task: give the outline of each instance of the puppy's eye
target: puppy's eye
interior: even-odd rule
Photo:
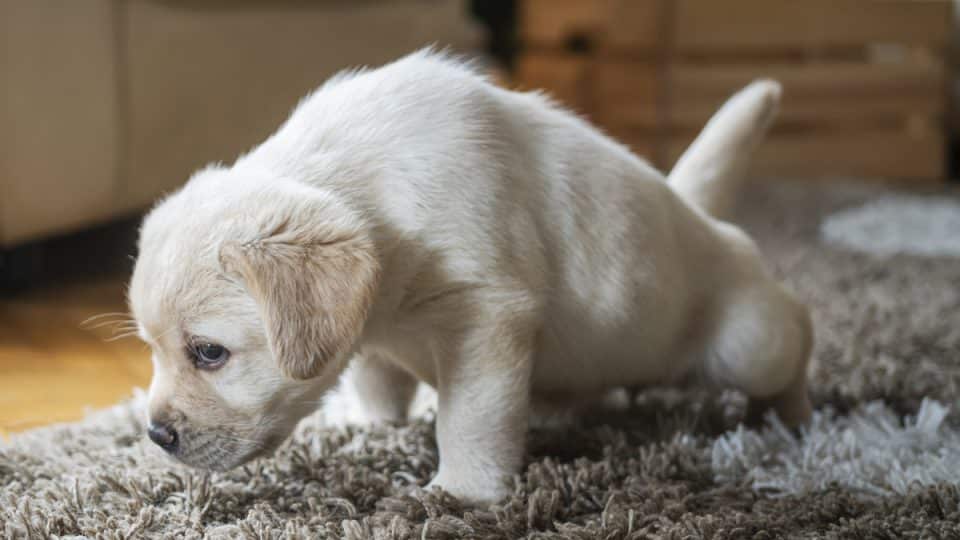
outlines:
[[[192,346],[191,351],[194,362],[197,368],[209,370],[220,368],[229,358],[229,351],[222,346],[214,343],[204,342],[198,342]]]

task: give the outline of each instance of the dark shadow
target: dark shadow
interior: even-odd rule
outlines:
[[[72,283],[106,275],[128,275],[132,270],[136,247],[138,229],[142,216],[139,214],[79,232],[27,243],[10,249],[0,249],[0,295],[9,296],[54,283],[59,285]]]

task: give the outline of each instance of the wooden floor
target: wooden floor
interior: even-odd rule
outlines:
[[[134,336],[108,342],[114,330],[111,325],[91,329],[100,319],[84,325],[83,321],[100,313],[126,312],[124,297],[125,273],[93,278],[63,285],[47,286],[9,298],[0,298],[0,435],[50,423],[80,419],[87,409],[105,407],[131,395],[134,386],[147,387],[151,374],[148,348]]]

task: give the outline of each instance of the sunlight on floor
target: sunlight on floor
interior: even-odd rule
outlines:
[[[113,324],[89,329],[100,321],[116,320],[120,317],[105,317],[84,325],[82,321],[99,314],[113,312],[127,313],[124,298],[124,276],[117,275],[86,282],[37,290],[0,301],[0,435],[46,424],[80,419],[86,410],[109,406],[131,395],[134,387],[147,387],[151,374],[148,348],[134,336],[108,341],[114,333]]]

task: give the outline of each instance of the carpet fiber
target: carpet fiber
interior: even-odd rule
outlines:
[[[696,389],[651,389],[606,410],[593,412],[572,427],[537,430],[531,434],[527,467],[514,478],[514,495],[494,508],[468,509],[446,495],[418,491],[436,468],[437,456],[429,416],[401,427],[325,428],[321,414],[305,420],[289,443],[274,456],[225,474],[206,474],[170,464],[142,439],[141,397],[75,424],[45,428],[20,435],[0,446],[0,536],[7,538],[90,537],[271,538],[960,538],[960,274],[960,259],[926,248],[914,256],[881,238],[882,251],[869,253],[871,227],[853,219],[857,249],[831,238],[844,238],[843,219],[821,232],[821,224],[829,215],[866,206],[896,221],[896,194],[877,187],[785,184],[757,188],[745,203],[741,220],[759,241],[772,266],[813,309],[818,341],[810,371],[816,419],[801,438],[771,420],[765,429],[755,432],[738,427],[745,399],[731,392],[715,395]],[[957,195],[929,195],[941,213]],[[960,231],[933,227],[944,234],[959,238]]]

